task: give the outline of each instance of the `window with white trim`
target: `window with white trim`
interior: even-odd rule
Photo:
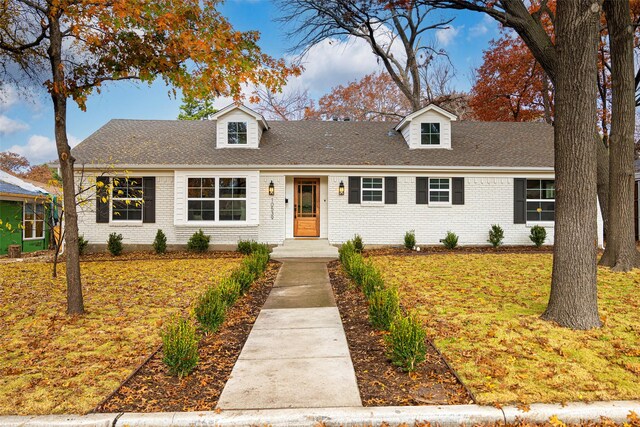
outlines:
[[[384,182],[383,178],[379,177],[362,177],[361,186],[361,198],[362,202],[383,202]]]
[[[451,178],[429,178],[429,184],[428,188],[429,194],[429,204],[447,204],[451,203]]]
[[[528,222],[532,222],[555,221],[555,180],[527,179],[527,188],[526,192],[527,196],[526,207],[527,212],[526,217]]]
[[[421,145],[440,145],[440,123],[421,123]]]
[[[111,211],[112,221],[142,221],[143,199],[143,181],[141,177],[130,177],[126,178],[114,178],[112,188],[112,204]]]
[[[44,205],[40,203],[25,202],[23,212],[23,239],[27,240],[44,239],[44,224],[45,214]]]
[[[228,122],[228,144],[233,145],[247,145],[247,122]]]
[[[247,177],[192,177],[187,179],[187,221],[247,221]]]

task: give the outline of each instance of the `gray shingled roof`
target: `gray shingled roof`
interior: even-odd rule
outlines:
[[[32,191],[27,190],[20,187],[4,181],[0,179],[0,193],[7,194],[18,195],[23,196],[21,195],[32,196],[42,196],[43,193]]]
[[[112,120],[73,149],[72,153],[80,164],[161,165],[270,165],[277,166],[318,165],[361,166],[365,165],[439,167],[553,167],[553,127],[543,123],[484,122],[452,121],[452,150],[442,149],[410,150],[399,133],[392,130],[396,123],[388,122],[270,121],[270,129],[264,132],[259,149],[232,148],[228,149],[216,149],[216,121]]]

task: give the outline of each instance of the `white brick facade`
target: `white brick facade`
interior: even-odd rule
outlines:
[[[514,224],[514,178],[553,178],[552,174],[450,173],[397,173],[351,172],[347,173],[311,172],[298,173],[293,171],[282,172],[254,171],[236,172],[240,176],[256,177],[248,180],[248,211],[247,216],[256,219],[237,225],[188,223],[176,220],[176,213],[184,209],[184,201],[176,200],[176,183],[181,183],[184,177],[197,172],[173,171],[151,172],[133,171],[130,176],[156,176],[156,223],[121,224],[116,222],[96,224],[95,203],[80,207],[79,216],[80,233],[92,244],[105,244],[109,234],[115,232],[123,234],[125,244],[151,245],[158,229],[162,229],[167,236],[168,244],[184,245],[192,234],[200,228],[212,238],[212,245],[235,245],[239,239],[251,239],[270,244],[280,244],[287,238],[293,238],[293,177],[320,177],[320,238],[326,238],[333,244],[340,244],[359,233],[368,245],[402,245],[405,232],[414,229],[418,245],[437,245],[449,230],[459,235],[459,245],[487,245],[488,233],[492,224],[498,224],[504,229],[505,237],[504,243],[508,245],[531,245],[529,237],[531,224]],[[416,176],[439,177],[464,177],[464,205],[439,206],[416,204]],[[348,189],[349,176],[397,176],[397,204],[349,204]],[[546,223],[548,245],[552,243],[554,234],[553,224]],[[345,195],[340,196],[337,191],[341,181],[346,187]],[[270,197],[267,189],[272,181],[276,193]],[[228,170],[219,174],[229,176]],[[216,175],[216,171],[209,171],[209,175]]]

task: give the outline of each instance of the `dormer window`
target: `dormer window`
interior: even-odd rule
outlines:
[[[233,145],[247,145],[247,122],[228,122],[228,144]]]
[[[421,123],[421,145],[440,145],[440,123]]]

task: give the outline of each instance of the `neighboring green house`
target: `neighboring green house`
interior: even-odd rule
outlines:
[[[46,219],[50,199],[48,193],[43,189],[10,174],[0,170],[0,255],[7,255],[9,245],[20,245],[22,253],[29,253],[49,248],[50,230],[50,225]]]

